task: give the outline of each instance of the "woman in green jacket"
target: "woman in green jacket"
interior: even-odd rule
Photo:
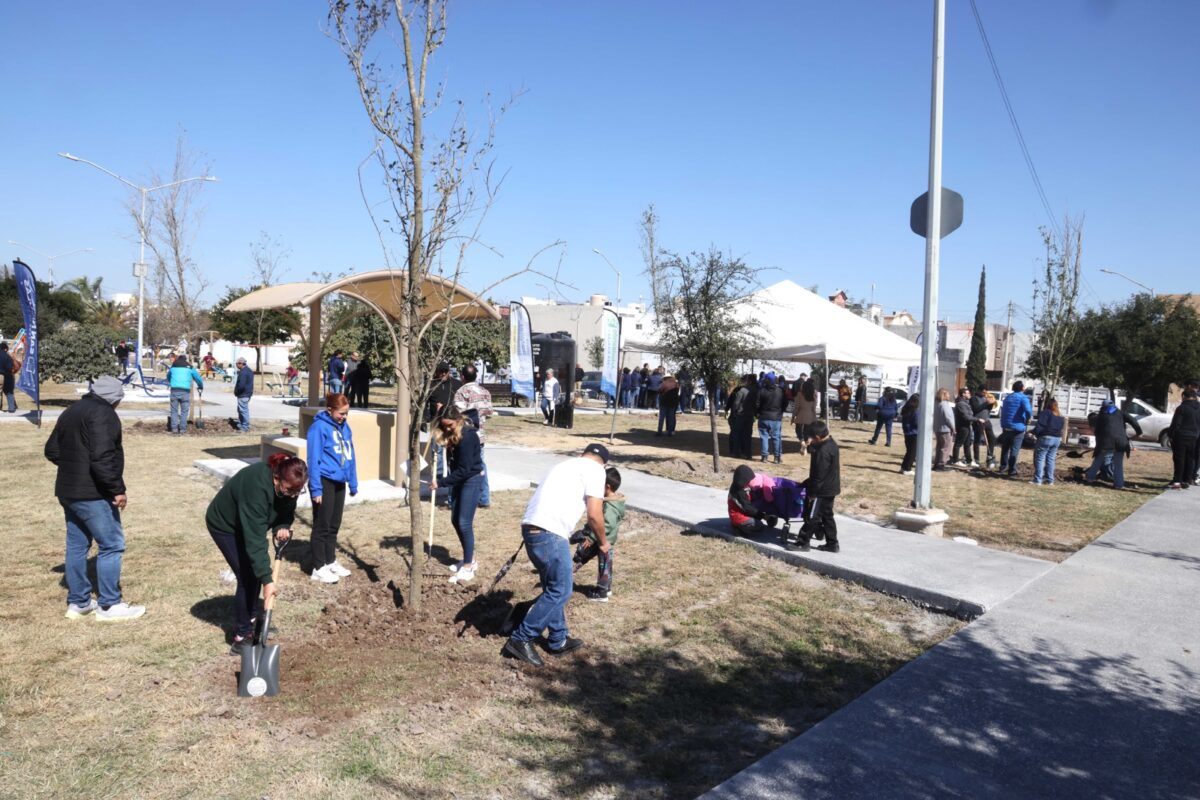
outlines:
[[[210,503],[206,515],[208,530],[237,579],[235,602],[236,623],[231,653],[240,654],[244,644],[252,642],[255,622],[260,608],[258,595],[261,586],[264,601],[276,594],[273,583],[268,537],[273,530],[276,540],[282,542],[290,538],[297,498],[304,490],[309,474],[304,460],[282,453],[275,453],[266,460],[244,468],[227,481]]]

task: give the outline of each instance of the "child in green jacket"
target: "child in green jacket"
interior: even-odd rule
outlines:
[[[606,467],[604,506],[605,533],[604,538],[607,545],[607,552],[601,550],[601,543],[595,533],[587,527],[571,535],[570,543],[578,545],[573,558],[576,570],[594,557],[598,557],[598,578],[596,587],[589,596],[590,600],[598,602],[608,602],[612,589],[613,565],[619,526],[626,512],[625,497],[618,493],[621,483],[621,475],[615,467]]]

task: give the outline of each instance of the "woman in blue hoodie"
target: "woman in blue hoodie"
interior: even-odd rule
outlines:
[[[307,458],[309,473],[309,487],[314,511],[311,539],[313,562],[312,579],[325,583],[336,583],[351,573],[336,561],[337,538],[341,524],[347,488],[351,497],[357,495],[358,483],[351,428],[346,422],[350,408],[348,398],[342,393],[326,394],[326,409],[317,414],[307,432]]]
[[[463,560],[451,566],[451,570],[455,573],[449,580],[454,583],[464,583],[474,579],[477,566],[474,555],[474,533],[473,522],[483,485],[484,466],[478,433],[474,427],[466,424],[461,411],[456,406],[450,406],[438,421],[434,439],[447,451],[449,472],[439,480],[441,485],[448,487],[452,524],[463,548]],[[431,482],[431,491],[435,493],[440,483],[436,472]]]

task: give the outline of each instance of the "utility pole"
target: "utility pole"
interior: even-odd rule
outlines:
[[[1002,366],[1002,374],[1001,391],[1006,391],[1009,385],[1010,373],[1010,362],[1012,351],[1012,340],[1013,336],[1012,321],[1014,310],[1014,303],[1010,300],[1008,304],[1004,358]]]

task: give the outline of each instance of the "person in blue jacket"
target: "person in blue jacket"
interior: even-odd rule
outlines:
[[[249,403],[253,395],[254,385],[254,371],[248,367],[245,357],[239,357],[236,362],[237,370],[237,375],[233,393],[237,401],[238,419],[238,430],[242,432],[248,432],[250,427]]]
[[[313,559],[312,579],[325,583],[337,583],[340,578],[349,576],[351,572],[336,561],[337,538],[342,520],[347,488],[351,497],[357,495],[358,483],[351,428],[346,422],[350,408],[348,398],[342,393],[329,393],[326,397],[326,409],[317,414],[307,432],[307,461],[309,473],[309,488],[314,511],[310,545]]]
[[[887,387],[883,392],[878,404],[875,431],[868,443],[872,445],[876,444],[882,429],[886,429],[886,447],[892,447],[892,434],[894,421],[899,412],[899,405],[893,388]]]
[[[192,383],[196,384],[198,392],[203,392],[204,384],[199,372],[189,365],[186,356],[178,354],[168,372],[168,382],[170,389],[170,408],[168,424],[168,431],[180,436],[186,432],[190,407],[190,394]]]
[[[1000,419],[1002,431],[998,441],[1001,446],[999,469],[1011,478],[1017,474],[1017,465],[1026,433],[1027,424],[1033,416],[1032,401],[1024,392],[1024,385],[1022,381],[1016,381],[1012,386],[1012,392],[1004,398],[1001,408]]]
[[[450,567],[454,574],[449,580],[453,583],[466,583],[475,577],[477,566],[474,550],[474,533],[473,522],[483,486],[485,469],[478,431],[466,422],[464,415],[456,406],[450,405],[438,420],[434,436],[447,453],[449,472],[440,478],[434,471],[431,483],[431,492],[436,492],[439,485],[448,487],[452,524],[463,548],[463,559]]]

